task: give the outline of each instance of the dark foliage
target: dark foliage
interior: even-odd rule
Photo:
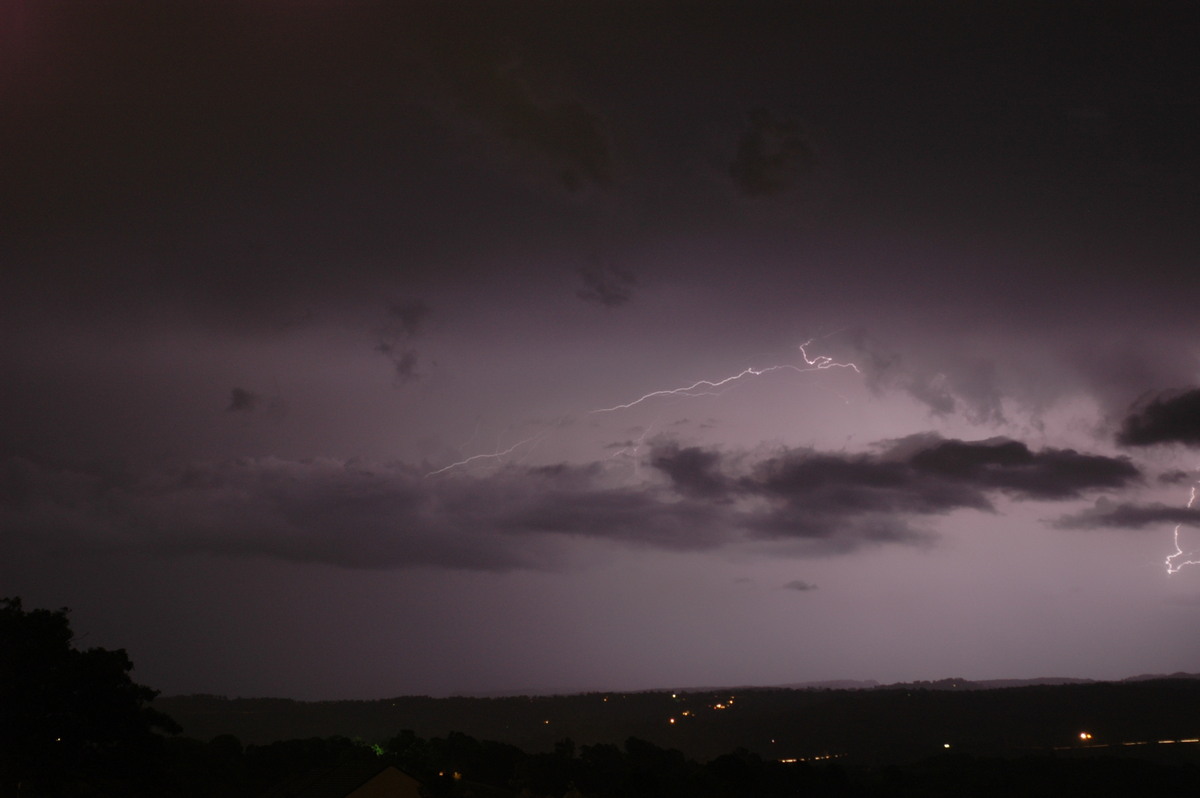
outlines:
[[[124,650],[75,649],[66,609],[25,611],[19,598],[0,598],[0,791],[20,795],[60,794],[111,783],[134,783],[152,780],[155,774],[147,766],[159,750],[162,739],[155,731],[179,732],[171,718],[147,706],[157,693],[130,680],[131,662]]]

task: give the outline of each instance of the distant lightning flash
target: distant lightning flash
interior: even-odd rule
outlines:
[[[1175,525],[1174,532],[1174,543],[1176,551],[1172,554],[1166,557],[1165,562],[1168,574],[1172,574],[1176,573],[1186,566],[1191,565],[1200,565],[1200,560],[1179,560],[1185,553],[1179,544],[1179,533],[1182,523]],[[1191,509],[1197,497],[1197,485],[1192,485],[1189,498],[1186,508]]]
[[[638,454],[645,440],[657,423],[657,418],[656,420],[644,428],[636,440],[618,450],[607,459],[612,460],[623,455],[628,455],[632,458],[633,474],[635,479],[639,476],[640,470],[640,461]]]
[[[425,478],[432,477],[478,460],[487,459],[498,459],[510,454],[518,448],[544,436],[540,433],[537,435],[531,436],[514,444],[506,449],[490,453],[478,454],[450,464],[431,472],[425,474]]]
[[[659,390],[648,393],[630,402],[590,411],[592,413],[604,413],[631,408],[653,398],[667,396],[677,396],[694,397],[713,394],[715,390],[748,377],[755,377],[781,370],[788,370],[800,373],[837,368],[849,368],[859,373],[858,367],[852,362],[843,363],[834,361],[831,357],[820,355],[811,358],[805,349],[813,342],[810,340],[798,346],[806,365],[780,364],[759,369],[750,367],[736,374],[716,381],[700,380],[688,386],[678,388]]]

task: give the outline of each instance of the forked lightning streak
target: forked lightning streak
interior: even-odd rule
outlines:
[[[738,373],[716,381],[702,380],[685,387],[651,392],[629,403],[590,411],[590,413],[607,413],[633,407],[652,398],[671,395],[693,397],[713,394],[717,389],[751,376],[761,376],[775,371],[788,370],[800,373],[838,368],[847,368],[861,374],[856,364],[849,362],[836,362],[831,357],[823,355],[810,356],[806,348],[812,344],[811,339],[798,347],[804,361],[803,365],[782,364],[760,368],[749,367]],[[543,432],[518,442],[503,450],[474,455],[425,474],[427,478],[439,475],[480,460],[501,459],[531,441],[540,441],[549,432]],[[637,445],[623,449],[613,457],[631,451],[635,454],[649,431],[648,427],[638,439]],[[638,464],[635,456],[634,469],[636,474]]]
[[[678,388],[658,390],[646,394],[630,402],[609,407],[592,410],[591,413],[607,413],[630,408],[657,397],[676,396],[694,397],[708,395],[713,395],[713,391],[727,385],[751,376],[755,377],[781,370],[788,370],[800,373],[837,368],[849,368],[859,373],[858,367],[852,362],[836,362],[830,357],[822,355],[810,357],[805,349],[813,342],[809,340],[799,346],[805,365],[782,364],[761,368],[749,367],[738,373],[716,381],[700,380],[690,385]]]
[[[518,448],[525,444],[540,438],[544,435],[540,434],[522,440],[503,450],[490,453],[478,454],[450,464],[434,471],[428,472],[425,476],[426,478],[434,476],[468,464],[475,461],[485,459],[498,459],[510,454]]]
[[[1176,573],[1186,566],[1191,565],[1200,565],[1200,560],[1190,559],[1181,559],[1185,554],[1179,543],[1179,534],[1182,522],[1174,527],[1174,540],[1175,552],[1167,556],[1165,562],[1168,574],[1172,574]],[[1193,484],[1187,504],[1187,508],[1191,509],[1196,499],[1196,485]]]

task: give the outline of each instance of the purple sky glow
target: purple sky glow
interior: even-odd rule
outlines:
[[[167,692],[367,699],[397,694],[775,684],[832,679],[1094,677],[1199,669],[1200,556],[1200,508],[1187,503],[1200,474],[1200,347],[1196,311],[1200,241],[1200,8],[1191,3],[798,3],[34,2],[0,1],[0,369],[0,595],[21,595],[27,606],[71,606],[80,644],[127,648],[140,681]]]

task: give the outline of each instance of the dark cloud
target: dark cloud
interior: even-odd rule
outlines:
[[[400,348],[388,342],[380,342],[375,349],[382,353],[392,362],[396,375],[402,383],[417,379],[420,375],[418,370],[419,354],[415,349],[405,348]]]
[[[705,499],[717,506],[732,503],[739,508],[738,521],[756,537],[797,539],[818,543],[832,551],[846,551],[866,543],[921,543],[931,538],[928,531],[914,524],[914,520],[962,509],[992,512],[991,494],[1000,493],[1023,500],[1063,500],[1077,497],[1088,491],[1122,488],[1141,479],[1140,471],[1127,459],[1083,454],[1067,449],[1045,449],[1034,453],[1023,443],[1002,438],[980,441],[945,440],[933,435],[918,435],[889,442],[873,454],[826,453],[807,449],[784,450],[740,470],[741,462],[717,451],[659,443],[649,461],[668,477],[673,488],[684,496]]]
[[[452,15],[433,20],[431,41],[417,44],[438,85],[437,92],[454,101],[450,107],[439,101],[454,124],[504,144],[508,150],[528,157],[540,171],[550,171],[564,188],[574,192],[589,186],[606,187],[613,181],[614,161],[607,127],[601,115],[563,85],[561,73],[555,74],[555,63],[543,59],[550,54],[536,51],[525,41],[526,29],[539,23],[519,13],[515,15],[471,14],[472,21],[464,25]]]
[[[675,444],[661,444],[654,447],[650,457],[650,464],[668,476],[674,488],[683,495],[720,500],[727,496],[732,482],[720,472],[722,457],[719,452],[695,447],[680,448]]]
[[[394,302],[388,306],[386,323],[376,331],[378,338],[375,349],[390,360],[401,383],[405,383],[419,378],[419,353],[411,344],[414,339],[420,335],[431,309],[422,299],[408,299]]]
[[[775,118],[769,111],[758,109],[748,113],[748,125],[739,138],[735,157],[729,167],[729,174],[742,193],[748,196],[762,196],[783,193],[812,171],[814,157],[812,148],[802,135],[796,123]]]
[[[815,553],[845,553],[867,545],[894,544],[924,545],[935,537],[929,530],[914,524],[914,516],[935,514],[932,510],[924,514],[903,508],[910,503],[901,492],[891,496],[860,490],[834,488],[834,490],[818,492],[804,498],[782,499],[774,496],[767,505],[744,517],[745,526],[754,538],[803,542],[808,552]]]
[[[650,490],[604,486],[601,467],[506,468],[483,478],[454,474],[426,479],[413,467],[321,459],[299,461],[268,457],[196,465],[131,477],[89,465],[50,463],[12,457],[0,464],[1,534],[68,550],[142,550],[166,555],[201,554],[320,563],[346,568],[387,569],[426,565],[479,570],[555,567],[559,563],[562,537],[585,537],[674,550],[706,550],[729,540],[723,515],[704,503],[681,500]]]
[[[1200,446],[1200,387],[1184,391],[1158,395],[1136,408],[1125,418],[1117,435],[1117,443],[1126,446],[1145,446],[1168,443],[1181,443],[1188,446]]]
[[[1054,449],[1031,452],[1024,444],[1004,439],[970,442],[920,435],[893,441],[876,454],[832,454],[803,449],[786,451],[757,463],[736,485],[743,495],[767,499],[767,505],[745,519],[746,527],[760,536],[818,541],[833,551],[844,551],[866,543],[921,543],[930,539],[930,532],[913,524],[918,519],[962,509],[993,511],[990,494],[1000,492],[1017,499],[1057,500],[1077,497],[1086,491],[1124,487],[1140,478],[1140,472],[1127,460]]]
[[[490,87],[491,93],[479,107],[479,111],[495,121],[501,134],[518,144],[528,147],[545,159],[556,172],[560,183],[570,191],[578,191],[589,185],[607,187],[613,180],[613,161],[602,118],[578,100],[538,97],[526,84],[515,78],[496,80]]]
[[[802,592],[812,591],[817,589],[817,585],[801,580],[793,580],[783,585],[784,589]]]
[[[919,472],[936,474],[944,479],[968,483],[985,490],[997,489],[1026,498],[1047,499],[1064,499],[1076,497],[1086,490],[1120,488],[1140,478],[1140,471],[1126,458],[1081,454],[1071,449],[1045,449],[1034,453],[1023,443],[1003,438],[973,442],[946,440],[913,455],[910,464]]]
[[[636,277],[632,272],[610,265],[610,266],[581,269],[579,274],[585,286],[576,291],[576,296],[585,301],[596,302],[610,308],[620,306],[630,301],[633,296],[633,291],[637,283]]]
[[[972,422],[982,424],[998,424],[1007,421],[1002,408],[1006,393],[1002,390],[996,362],[990,359],[957,355],[940,358],[936,369],[906,361],[899,353],[859,329],[851,332],[850,337],[856,351],[854,358],[872,390],[879,393],[891,390],[903,391],[928,408],[934,415],[943,416],[960,413]]]
[[[1111,528],[1140,529],[1148,526],[1173,525],[1200,526],[1200,509],[1154,503],[1145,504],[1119,503],[1102,498],[1093,507],[1079,513],[1062,517],[1054,525],[1064,528]]]
[[[934,414],[943,416],[952,414],[957,409],[958,404],[948,385],[948,380],[943,373],[929,375],[914,375],[907,383],[905,387],[908,393],[929,408]]]
[[[1131,403],[1145,392],[1146,386],[1161,385],[1177,385],[1187,383],[1189,362],[1185,359],[1181,359],[1171,347],[1144,336],[1123,338],[1110,334],[1089,337],[1086,343],[1065,356],[1083,380],[1086,390],[1100,402],[1102,407],[1115,416],[1129,411]]]
[[[502,466],[484,475],[465,470],[431,473],[408,465],[332,459],[247,458],[138,473],[105,465],[49,462],[11,456],[0,464],[0,534],[62,550],[138,550],[165,554],[202,554],[319,563],[346,568],[391,569],[422,565],[477,570],[560,567],[566,539],[591,539],[671,551],[706,551],[750,539],[803,543],[805,553],[835,553],[883,543],[924,544],[933,538],[920,519],[960,509],[992,510],[989,494],[1000,491],[1021,499],[1066,499],[1086,490],[1120,486],[1138,475],[1126,461],[1052,450],[1033,452],[1013,441],[948,442],[928,436],[896,442],[876,454],[857,455],[788,449],[746,466],[746,457],[692,447],[657,445],[650,460],[667,481],[632,485],[611,480],[603,465]],[[1186,517],[1164,508],[1156,518]]]
[[[419,299],[393,302],[388,309],[388,316],[396,321],[399,325],[399,331],[410,338],[421,333],[424,321],[431,311],[427,303]]]
[[[229,412],[252,412],[258,407],[261,401],[261,397],[255,393],[239,387],[234,387],[231,391],[230,401],[226,409]]]
[[[1191,481],[1195,481],[1197,476],[1196,472],[1190,472],[1179,470],[1173,470],[1159,475],[1157,479],[1161,484],[1179,484]]]
[[[504,208],[496,206],[497,174],[462,162],[474,154],[488,166],[513,162],[574,191],[613,183],[614,157],[605,119],[563,66],[574,59],[536,40],[539,26],[554,39],[566,32],[531,9],[455,10],[371,2],[344,7],[284,11],[261,4],[225,3],[216,15],[187,3],[167,5],[135,0],[128,15],[96,6],[42,13],[23,66],[0,79],[0,94],[21,120],[0,130],[0,168],[10,189],[0,199],[0,214],[18,221],[4,245],[6,259],[20,255],[37,279],[4,280],[7,289],[51,298],[69,284],[80,293],[121,295],[120,303],[92,302],[91,315],[107,317],[116,304],[151,314],[168,301],[184,304],[191,319],[270,327],[333,295],[355,296],[395,276],[387,254],[445,253],[445,244],[487,248],[527,220],[538,218],[503,188]],[[595,36],[586,26],[571,24],[570,36]]]
[[[517,509],[498,518],[500,528],[516,531],[553,533],[605,539],[675,551],[696,551],[717,548],[730,542],[731,517],[706,502],[687,500],[668,500],[651,491],[634,489],[589,489],[585,490],[551,492],[525,508]]]

